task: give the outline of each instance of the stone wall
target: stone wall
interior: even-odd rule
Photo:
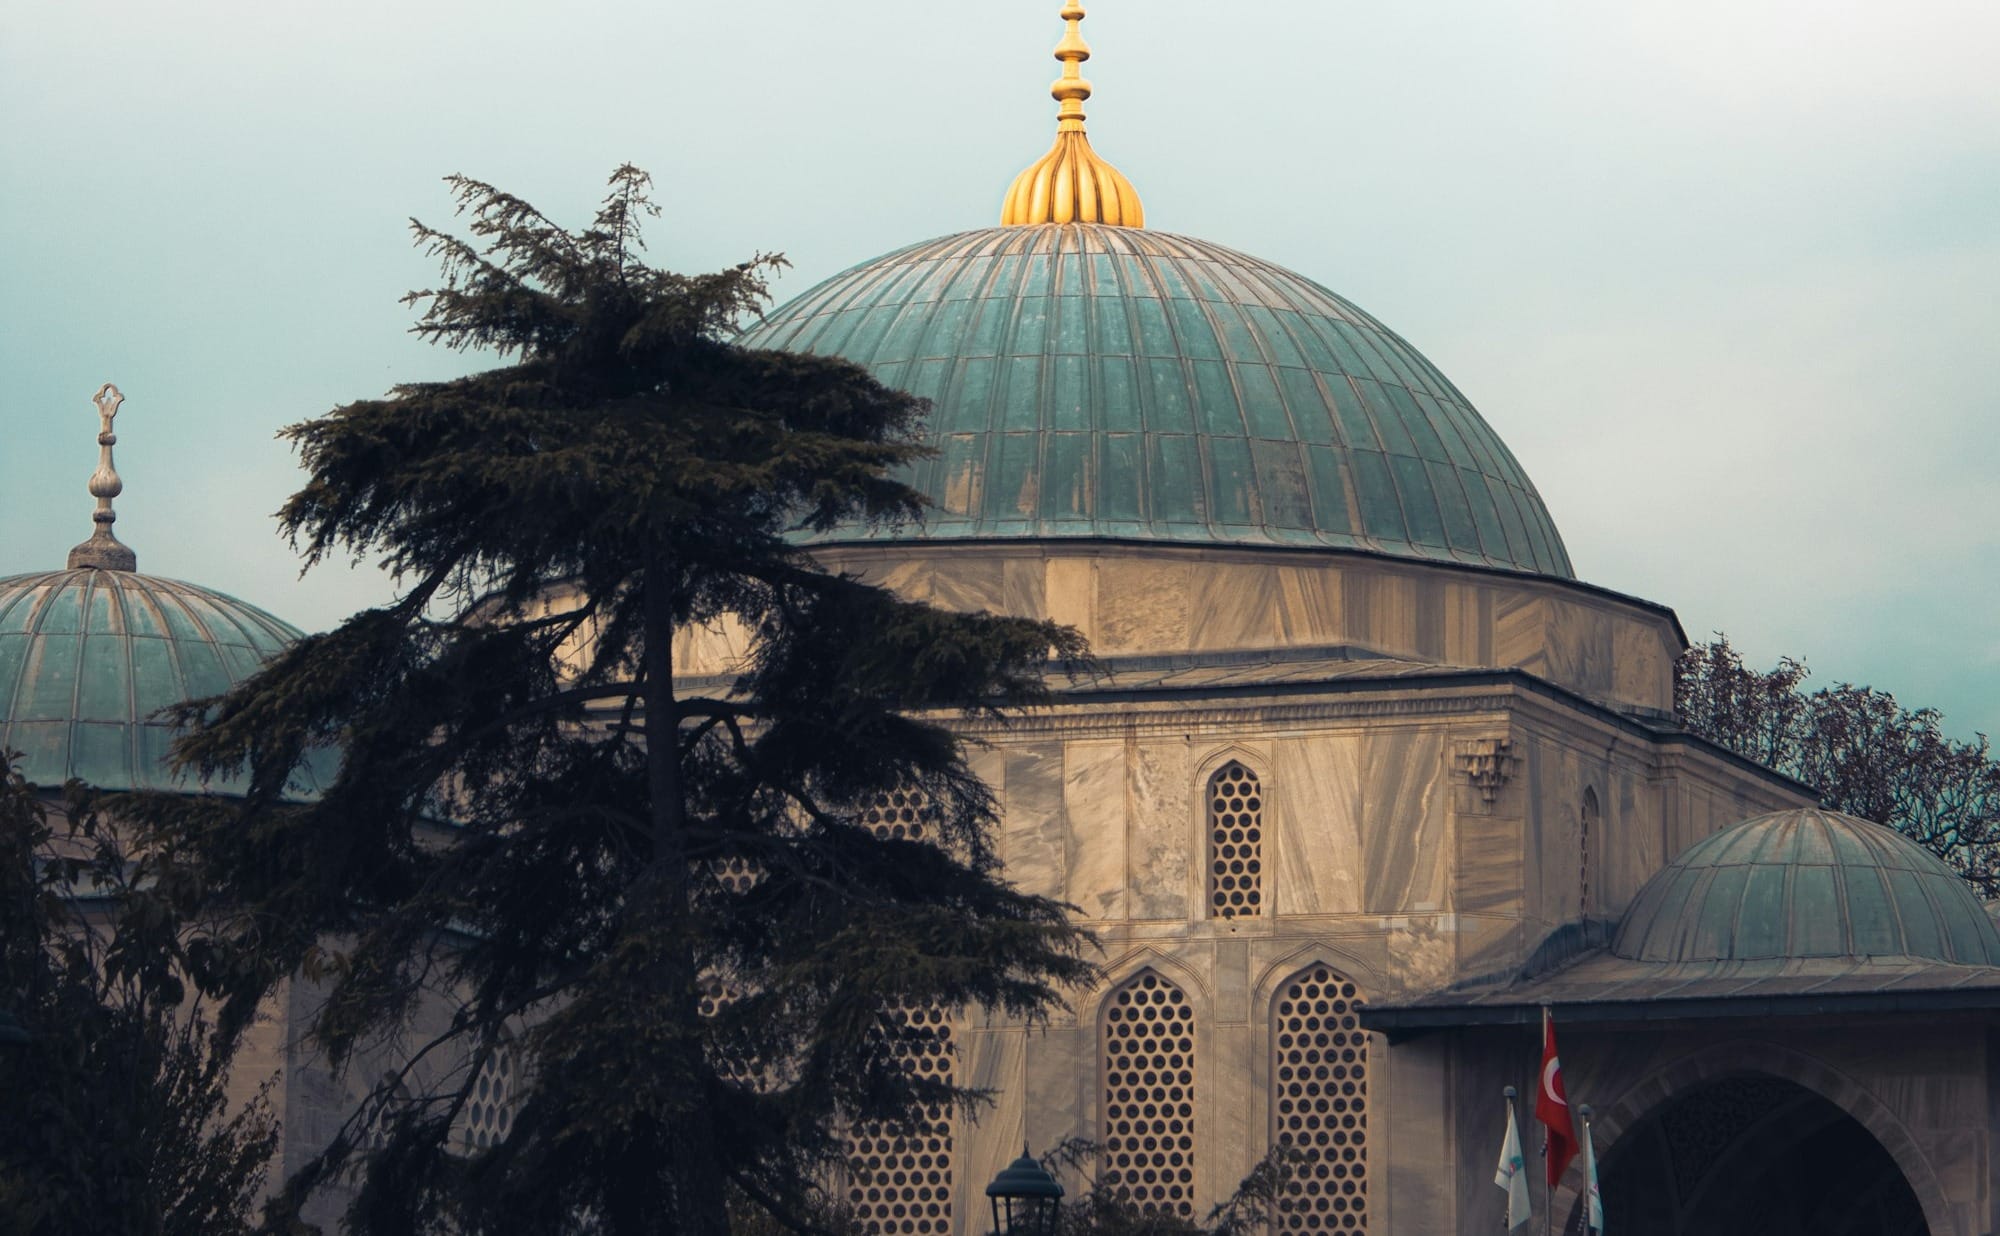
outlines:
[[[974,764],[1002,803],[1001,853],[1009,876],[1026,889],[1071,902],[1100,939],[1107,980],[1039,1028],[978,1022],[960,1036],[963,1075],[999,1093],[991,1108],[959,1122],[960,1231],[977,1231],[977,1189],[1027,1142],[1040,1149],[1072,1136],[1104,1138],[1100,1064],[1105,998],[1122,983],[1150,970],[1182,989],[1195,1011],[1196,1190],[1202,1208],[1228,1193],[1270,1145],[1274,993],[1306,968],[1323,964],[1354,982],[1365,1000],[1404,999],[1472,977],[1517,970],[1549,932],[1580,913],[1579,810],[1587,788],[1599,804],[1594,912],[1615,918],[1645,880],[1689,839],[1802,799],[1796,788],[1702,747],[1518,682],[1472,685],[1446,680],[1300,690],[1280,698],[1067,704],[989,729]],[[1457,1120],[1449,1070],[1431,1048],[1385,1050],[1377,1037],[1367,1078],[1372,1231],[1444,1231],[1454,1203],[1440,1152]],[[1214,771],[1233,761],[1252,769],[1264,793],[1265,914],[1243,918],[1212,917],[1204,883],[1209,845],[1204,786]]]

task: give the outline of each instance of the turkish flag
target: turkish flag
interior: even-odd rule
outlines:
[[[1579,1150],[1570,1109],[1567,1102],[1550,1011],[1545,1006],[1543,1019],[1544,1035],[1535,1117],[1546,1127],[1545,1159],[1546,1179],[1551,1188],[1558,1184],[1565,1170]]]

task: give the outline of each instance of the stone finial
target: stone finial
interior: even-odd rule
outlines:
[[[91,568],[128,572],[136,570],[136,554],[116,538],[112,528],[116,518],[112,500],[122,492],[122,481],[114,467],[113,448],[117,440],[112,426],[124,397],[115,385],[106,382],[91,399],[100,416],[100,429],[97,440],[100,446],[100,460],[89,481],[88,490],[96,499],[96,509],[92,517],[95,527],[90,539],[70,550],[67,562],[68,569]]]

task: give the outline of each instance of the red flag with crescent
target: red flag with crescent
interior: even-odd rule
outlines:
[[[1578,1151],[1573,1122],[1565,1091],[1550,1011],[1543,1008],[1543,1048],[1535,1113],[1536,1119],[1546,1127],[1545,1159],[1546,1179],[1551,1188],[1555,1186]]]

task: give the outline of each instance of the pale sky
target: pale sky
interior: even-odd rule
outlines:
[[[1087,22],[1092,142],[1138,185],[1151,227],[1199,236],[1293,268],[1361,304],[1438,363],[1510,445],[1540,488],[1584,580],[1674,606],[1692,637],[1724,629],[1757,664],[1800,654],[1824,683],[1852,679],[1943,710],[1954,733],[2000,733],[2000,80],[2000,5],[1988,0],[1636,0],[1412,0],[1366,5],[1340,0],[1093,0]],[[317,630],[389,593],[373,568],[322,567],[303,579],[269,517],[302,477],[275,430],[403,381],[450,376],[478,362],[415,344],[397,297],[434,273],[407,243],[406,217],[450,222],[442,175],[461,170],[521,194],[572,225],[586,222],[611,168],[628,159],[654,172],[665,212],[650,235],[656,262],[690,272],[776,249],[796,263],[778,298],[904,243],[994,223],[1008,180],[1049,145],[1058,0],[976,2],[349,0],[339,3],[67,1],[0,5],[0,574],[55,568],[88,532],[96,386],[121,385],[119,532],[148,572],[197,581]]]

